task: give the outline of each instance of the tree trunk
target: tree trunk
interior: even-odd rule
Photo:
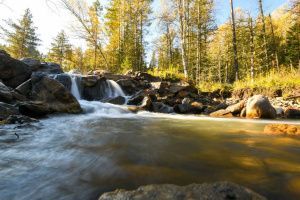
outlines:
[[[263,43],[265,55],[266,63],[266,69],[268,72],[269,68],[269,62],[268,47],[266,35],[266,29],[265,18],[263,9],[262,0],[258,0],[260,13],[262,19],[263,31],[262,29],[263,33]]]
[[[231,14],[232,26],[233,42],[233,46],[234,62],[234,68],[235,80],[236,82],[239,78],[239,72],[238,59],[237,42],[236,35],[236,31],[235,18],[233,4],[233,0],[230,0],[231,8]]]
[[[253,21],[252,17],[249,16],[249,22],[250,38],[250,43],[251,59],[251,63],[250,74],[251,80],[253,83],[254,79],[254,62],[255,54],[254,39],[254,34]]]
[[[183,67],[185,78],[188,78],[187,62],[186,51],[186,25],[185,8],[185,0],[177,0],[178,12],[179,16],[180,28],[181,41],[180,42],[181,46],[182,60]]]

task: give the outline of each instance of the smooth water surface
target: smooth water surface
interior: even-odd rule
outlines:
[[[59,199],[70,200],[96,200],[102,193],[114,190],[118,188],[134,189],[141,185],[150,184],[169,183],[181,185],[196,183],[223,181],[231,181],[246,186],[271,199],[300,199],[300,139],[278,136],[269,136],[260,134],[268,121],[254,121],[229,119],[219,120],[200,117],[154,114],[148,113],[130,114],[124,108],[95,102],[81,102],[87,113],[82,115],[55,116],[42,120],[37,124],[19,129],[13,126],[0,126],[0,200],[31,200],[40,199],[55,200]],[[16,139],[15,133],[19,134],[21,139]],[[288,123],[300,123],[296,121]]]

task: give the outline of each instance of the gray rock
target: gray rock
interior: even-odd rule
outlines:
[[[266,198],[254,192],[247,188],[238,185],[233,183],[225,182],[217,182],[219,183],[207,184],[193,184],[186,186],[180,187],[182,186],[170,185],[167,184],[163,185],[149,185],[140,187],[136,190],[131,191],[121,190],[117,190],[113,192],[103,194],[98,200],[228,200],[232,199],[237,200],[266,200]]]
[[[11,115],[18,115],[19,113],[18,108],[12,105],[1,102],[0,103],[0,120],[4,120],[5,119]]]
[[[48,108],[50,113],[54,112],[63,113],[78,113],[82,112],[80,105],[76,99],[62,84],[55,80],[41,74],[36,74],[31,77],[32,84],[32,89],[30,99],[34,101],[37,101],[42,102],[47,105]]]
[[[10,87],[15,88],[30,78],[32,71],[30,67],[24,63],[20,61],[10,57],[10,56],[6,54],[0,53],[0,78],[6,86]]]
[[[17,87],[15,90],[16,91],[20,94],[21,94],[27,97],[29,96],[31,91],[32,87],[31,79],[30,79],[26,81]]]
[[[13,96],[9,88],[0,81],[0,101],[9,103],[13,100]]]
[[[124,97],[120,96],[113,98],[107,101],[109,103],[117,105],[124,105],[126,103],[126,99]]]
[[[262,95],[256,95],[248,99],[246,107],[246,117],[249,118],[258,118],[271,119],[275,119],[276,117],[276,112],[275,108],[271,105],[267,97],[266,97]]]
[[[163,103],[159,102],[153,102],[152,105],[152,110],[153,112],[162,113],[167,113],[165,114],[173,113],[174,111],[174,109],[172,107],[168,106]]]

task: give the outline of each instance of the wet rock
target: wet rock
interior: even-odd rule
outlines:
[[[281,135],[292,136],[300,136],[300,129],[299,125],[298,127],[293,125],[283,124],[270,124],[272,125],[267,125],[264,129],[264,133],[267,134]]]
[[[124,105],[126,103],[126,99],[124,97],[120,96],[113,98],[107,101],[109,103],[117,105]]]
[[[25,116],[21,115],[11,115],[5,120],[7,124],[20,124],[31,123],[38,122],[38,120]]]
[[[81,85],[84,87],[92,87],[96,86],[97,83],[100,78],[99,76],[91,75],[87,76],[82,76],[80,82],[81,80]]]
[[[173,113],[174,111],[174,109],[173,108],[169,106],[164,104],[165,103],[157,102],[153,102],[152,105],[152,110],[153,112],[162,113],[167,113],[165,114]]]
[[[140,106],[139,107],[144,110],[151,110],[152,102],[152,100],[150,96],[145,96],[147,97],[144,97],[143,101],[142,101]]]
[[[19,104],[19,112],[23,115],[31,117],[38,118],[45,116],[50,113],[52,112],[48,105],[46,103],[38,101],[32,102],[34,101],[29,101],[31,102],[23,102]]]
[[[11,115],[18,115],[19,113],[18,108],[12,105],[6,103],[0,102],[0,120],[3,120],[7,118]]]
[[[136,105],[140,104],[143,100],[145,96],[143,93],[138,93],[138,94],[129,99],[127,103],[129,105]]]
[[[107,79],[102,77],[102,78],[97,79],[97,81],[95,85],[87,87],[89,86],[82,84],[80,84],[82,88],[80,89],[82,90],[81,95],[82,99],[89,100],[87,101],[92,101],[96,100],[99,101],[105,98],[106,98],[106,89],[108,86]]]
[[[136,93],[137,91],[138,93],[139,87],[138,88],[139,83],[138,82],[132,79],[121,79],[117,81],[117,82],[125,93],[129,95],[132,95]]]
[[[34,74],[31,79],[32,83],[31,100],[36,101],[42,102],[47,105],[48,108],[50,113],[54,112],[63,113],[78,113],[82,112],[80,105],[76,99],[62,84],[55,80],[41,74]]]
[[[30,78],[32,71],[29,66],[24,63],[20,61],[10,57],[8,54],[0,53],[0,78],[6,86],[10,87],[15,88]]]
[[[238,200],[266,200],[266,198],[254,192],[249,189],[233,183],[225,182],[217,182],[219,183],[207,184],[194,184],[186,186],[182,186],[170,185],[167,184],[163,185],[149,185],[140,187],[136,190],[131,191],[121,190],[117,190],[113,192],[103,194],[98,200],[197,200],[227,200],[231,199]]]
[[[211,118],[212,117],[233,117],[232,111],[231,113],[229,110],[221,109],[223,110],[214,111],[216,112],[210,113]]]
[[[0,101],[8,103],[12,102],[13,98],[13,96],[9,88],[0,81]]]
[[[174,111],[179,114],[186,114],[190,113],[191,107],[189,104],[178,104],[174,106]]]
[[[289,119],[300,119],[300,109],[297,109],[289,108],[284,112],[284,116]]]
[[[256,95],[250,98],[249,97],[246,107],[246,117],[249,118],[258,118],[271,119],[275,119],[276,117],[276,111],[269,101],[268,98],[262,95]]]

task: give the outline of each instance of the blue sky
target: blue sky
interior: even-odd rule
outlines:
[[[81,41],[74,37],[74,33],[69,30],[70,24],[74,23],[74,19],[65,11],[61,9],[57,9],[54,5],[46,3],[46,0],[3,0],[6,6],[0,5],[0,24],[4,25],[2,20],[10,18],[14,20],[18,19],[23,14],[25,9],[28,8],[32,11],[35,25],[38,27],[37,31],[42,41],[41,45],[38,49],[46,54],[48,50],[52,40],[60,30],[64,29],[70,36],[70,41],[75,45],[84,47],[84,42]],[[217,24],[221,24],[227,20],[229,16],[229,0],[215,0],[215,12],[216,20]],[[258,11],[257,0],[234,0],[234,8],[240,7],[248,10],[255,15]],[[264,9],[266,13],[271,12],[283,4],[288,2],[288,0],[263,0],[264,4]],[[148,56],[151,52],[151,45],[153,41],[158,35],[158,30],[154,22],[147,39],[149,44],[147,51]],[[160,0],[154,0],[153,6],[154,14],[159,11],[160,7]],[[95,0],[85,0],[90,3]],[[109,0],[99,0],[107,3]],[[57,2],[57,0],[52,0],[52,2]]]

